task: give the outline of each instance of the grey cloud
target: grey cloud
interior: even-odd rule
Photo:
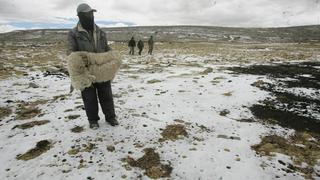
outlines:
[[[86,0],[92,7],[98,10],[97,17],[102,20],[112,20],[132,22],[141,25],[179,25],[183,24],[200,25],[227,26],[277,26],[300,25],[319,23],[320,11],[320,0],[227,0],[173,0],[134,0]],[[11,19],[40,19],[59,17],[72,18],[76,17],[75,10],[78,4],[85,1],[81,0],[64,1],[66,0],[45,0],[41,1],[21,0],[6,1],[0,0],[0,21]],[[33,10],[26,10],[29,6]]]
[[[0,16],[4,17],[8,17],[13,16],[16,14],[18,14],[21,10],[15,3],[15,1],[12,1],[0,0]]]
[[[75,10],[78,5],[84,1],[82,0],[74,0],[70,1],[70,0],[69,1],[63,0],[60,0],[56,1],[54,9],[59,10],[73,9]]]

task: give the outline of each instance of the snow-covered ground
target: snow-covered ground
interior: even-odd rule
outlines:
[[[135,159],[142,157],[144,148],[152,148],[159,154],[162,164],[169,164],[172,168],[171,176],[163,179],[200,179],[206,180],[219,179],[223,180],[238,179],[252,180],[261,179],[305,179],[300,173],[286,173],[280,170],[283,166],[277,161],[291,162],[289,157],[279,154],[273,157],[258,157],[251,146],[259,143],[262,136],[274,133],[285,135],[293,134],[293,130],[289,130],[275,125],[267,125],[257,122],[241,122],[242,119],[254,118],[248,107],[269,96],[269,93],[250,85],[258,80],[269,81],[265,76],[260,76],[240,74],[236,75],[225,69],[228,65],[206,63],[208,59],[196,56],[192,57],[183,55],[173,56],[158,53],[152,56],[124,56],[123,66],[112,83],[115,107],[119,126],[113,127],[103,121],[104,116],[100,110],[100,127],[97,131],[89,129],[85,113],[82,107],[82,101],[80,92],[69,93],[70,78],[52,75],[46,76],[41,71],[29,72],[27,76],[20,78],[9,78],[0,82],[0,107],[9,107],[14,112],[0,121],[0,179],[98,179],[149,179],[144,170],[137,167],[131,167],[123,160],[129,156]],[[23,120],[15,120],[18,105],[21,101],[33,102],[39,100],[49,100],[36,106],[42,111],[38,116]],[[186,128],[188,135],[175,140],[158,141],[166,125],[181,124]],[[16,159],[17,155],[22,154],[35,147],[40,140],[48,140],[53,143],[51,148],[36,158],[25,161]],[[49,120],[49,123],[28,129],[12,128],[17,125],[36,120]],[[77,126],[84,127],[83,132],[75,133],[70,130]],[[77,153],[69,153],[73,149],[79,149]],[[40,87],[30,87],[31,82]],[[72,119],[69,115],[79,115]],[[114,151],[107,149],[114,146]]]

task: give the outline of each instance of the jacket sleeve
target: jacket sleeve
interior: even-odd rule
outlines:
[[[71,52],[78,51],[78,46],[77,44],[75,35],[73,31],[69,31],[68,36],[67,51],[67,55],[71,54]]]

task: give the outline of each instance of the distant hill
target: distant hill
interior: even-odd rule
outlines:
[[[225,27],[203,26],[150,26],[128,27],[104,28],[102,29],[107,32],[108,41],[128,41],[132,35],[137,39],[142,39],[147,40],[151,34],[153,35],[157,41],[194,41],[217,42],[224,42],[229,41],[233,42],[256,43],[254,42],[263,43],[271,42],[275,43],[300,42],[320,42],[320,25],[313,25],[311,26],[283,27],[279,28],[241,28]],[[4,42],[5,41],[17,40],[22,41],[34,40],[47,41],[66,41],[67,37],[68,29],[42,29],[40,30],[21,30],[0,34],[0,41]]]

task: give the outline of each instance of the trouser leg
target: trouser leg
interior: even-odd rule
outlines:
[[[99,120],[98,111],[98,105],[96,89],[94,85],[93,85],[89,87],[84,89],[81,93],[84,104],[85,109],[87,117],[88,117],[89,123],[93,122],[97,122]]]
[[[111,83],[110,81],[106,81],[108,82],[96,83],[100,105],[104,114],[106,119],[110,119],[115,118],[115,114],[113,98],[112,94]]]

